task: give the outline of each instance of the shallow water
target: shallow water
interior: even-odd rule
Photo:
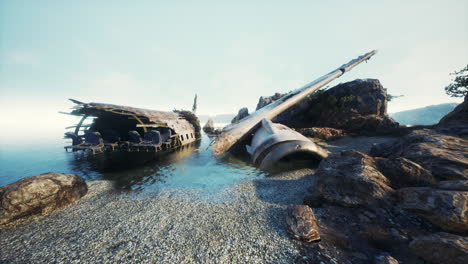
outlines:
[[[210,145],[211,139],[204,134],[201,141],[173,152],[155,155],[154,153],[106,153],[93,156],[79,153],[66,153],[62,147],[67,144],[64,139],[56,138],[45,139],[34,143],[14,143],[0,142],[0,187],[28,176],[32,176],[51,171],[56,172],[71,173],[81,176],[87,180],[98,180],[102,179],[115,181],[118,187],[123,189],[151,191],[166,187],[175,188],[193,188],[203,191],[212,192],[246,179],[263,177],[267,174],[252,166],[247,157],[241,157],[227,156],[220,158],[213,156]]]

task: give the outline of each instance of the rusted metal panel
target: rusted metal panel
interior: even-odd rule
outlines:
[[[280,114],[287,109],[330,82],[339,77],[359,64],[373,56],[378,51],[374,50],[363,55],[341,66],[329,73],[300,88],[285,95],[276,101],[258,110],[240,121],[239,123],[230,125],[224,128],[222,134],[218,136],[213,146],[215,155],[221,154],[231,149],[231,147],[251,133],[259,126],[261,120],[266,119],[270,120]]]

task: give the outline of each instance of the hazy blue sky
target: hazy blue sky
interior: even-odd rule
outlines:
[[[0,0],[0,83],[1,125],[11,129],[28,124],[36,124],[41,131],[56,131],[74,120],[56,113],[72,106],[67,97],[85,101],[106,102],[165,110],[176,108],[191,109],[194,93],[198,94],[200,114],[231,113],[246,105],[252,109],[260,96],[295,89],[359,55],[373,49],[381,50],[369,63],[361,65],[332,84],[360,78],[378,78],[391,94],[405,96],[389,105],[392,112],[434,104],[457,101],[445,95],[443,89],[450,81],[449,73],[465,66],[468,62],[468,1],[254,1],[148,1],[16,1]],[[31,110],[38,115],[29,115]]]

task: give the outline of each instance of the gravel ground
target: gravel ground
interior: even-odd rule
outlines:
[[[290,204],[301,204],[305,190],[312,185],[313,171],[308,168],[282,174],[272,178],[249,180],[236,184],[217,193],[204,193],[199,190],[181,189],[163,189],[158,192],[128,193],[114,191],[109,182],[99,181],[89,183],[90,191],[82,200],[59,211],[53,215],[11,227],[0,229],[0,263],[172,263],[293,263],[300,256],[298,243],[287,236],[285,221],[286,207]]]

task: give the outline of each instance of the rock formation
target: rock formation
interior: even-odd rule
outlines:
[[[386,89],[380,84],[379,80],[373,79],[358,79],[353,81],[341,84],[324,91],[317,92],[303,102],[286,111],[274,120],[292,127],[328,127],[342,129],[349,132],[362,133],[386,133],[390,130],[398,128],[399,124],[387,115],[387,96]]]
[[[203,131],[208,134],[213,134],[215,132],[214,123],[212,119],[209,119],[205,125],[203,127]]]
[[[345,246],[332,242],[333,247],[342,248],[342,252],[358,251],[350,254],[344,259],[355,263],[369,263],[372,255],[375,263],[424,263],[463,263],[468,263],[468,184],[468,140],[466,136],[468,131],[466,101],[441,120],[439,124],[428,129],[415,128],[404,129],[405,135],[401,136],[398,140],[373,146],[369,156],[355,151],[344,151],[332,153],[327,159],[322,160],[315,174],[315,183],[309,190],[304,199],[304,203],[312,207],[320,207],[315,211],[318,221],[326,223],[347,236],[349,243]],[[322,239],[319,245],[326,241],[326,234],[321,230]],[[442,233],[441,229],[449,233]]]
[[[415,254],[430,263],[434,263],[443,264],[447,263],[456,264],[464,264],[468,262],[468,238],[446,233],[441,232],[430,235],[418,237],[411,242],[409,246]]]
[[[415,213],[446,230],[463,233],[468,231],[468,192],[464,191],[446,190],[440,190],[428,187],[412,187],[408,188],[403,188],[398,190],[398,195],[400,199],[400,206],[404,209]]]
[[[232,124],[237,123],[242,119],[248,116],[249,115],[248,108],[244,107],[245,108],[241,108],[238,113],[232,120],[231,122]]]
[[[326,127],[340,129],[344,130],[348,132],[373,134],[378,133],[390,133],[395,129],[399,127],[399,124],[387,115],[387,96],[386,89],[380,84],[379,80],[373,79],[356,80],[338,85],[325,91],[320,91],[307,98],[293,106],[271,121],[281,123],[293,128]],[[275,101],[284,95],[280,93],[276,93],[272,96],[263,96],[259,98],[256,110],[261,108]],[[237,122],[248,114],[247,108],[242,108],[232,122],[233,123]]]
[[[0,224],[4,224],[19,218],[34,214],[48,214],[58,208],[74,202],[79,199],[87,193],[87,186],[83,178],[75,175],[50,172],[36,176],[24,178],[14,183],[0,187]]]
[[[430,172],[418,164],[412,161],[402,157],[392,158],[388,159],[384,158],[377,158],[375,159],[378,169],[383,175],[390,180],[390,186],[395,189],[404,187],[417,186],[430,186],[436,183],[436,180]]]
[[[398,142],[394,142],[387,144],[380,144],[372,147],[370,155],[380,157],[390,157],[394,158],[403,157],[417,163],[432,173],[432,175],[440,180],[459,180],[468,179],[468,158],[467,154],[468,144],[468,140],[456,137],[440,134],[432,130],[426,129],[414,131],[413,132],[401,138]]]
[[[285,94],[280,93],[276,93],[272,96],[262,96],[260,97],[256,107],[256,110],[258,110],[271,103],[277,100],[283,96]]]
[[[441,119],[436,127],[439,131],[466,138],[468,135],[468,94],[464,97],[464,102],[459,105],[451,112]]]
[[[377,166],[373,158],[356,151],[343,151],[331,154],[328,158],[321,161],[316,173],[316,182],[312,193],[317,195],[318,200],[323,200],[328,203],[349,207],[362,206],[372,206],[381,200],[387,198],[395,191],[389,186],[390,182],[377,168]]]

